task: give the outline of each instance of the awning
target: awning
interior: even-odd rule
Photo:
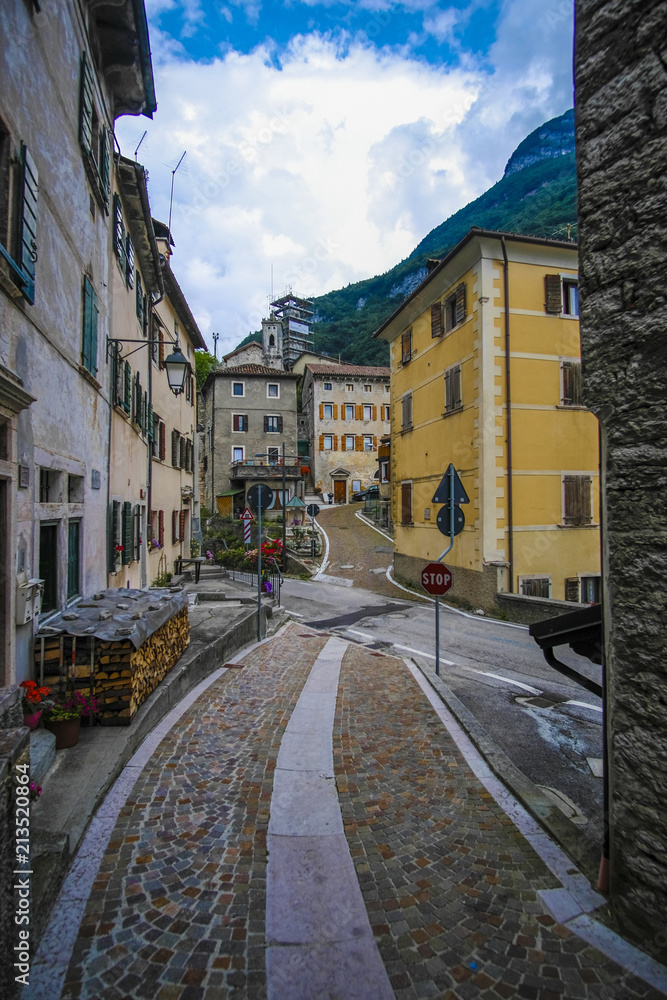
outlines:
[[[216,495],[216,498],[226,497],[239,495],[245,492],[243,489],[231,489]]]

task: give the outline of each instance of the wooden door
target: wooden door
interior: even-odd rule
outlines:
[[[346,503],[346,480],[334,480],[334,503]]]

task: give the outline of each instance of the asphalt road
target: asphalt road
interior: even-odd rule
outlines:
[[[594,840],[602,840],[602,723],[601,700],[550,668],[526,628],[465,614],[440,603],[440,673],[445,682],[521,770]],[[283,604],[305,623],[337,631],[348,639],[408,657],[418,654],[435,661],[435,604],[413,598],[393,584],[381,568],[391,565],[390,543],[356,516],[360,504],[322,510],[319,520],[330,545],[324,580],[284,582]],[[589,661],[561,647],[558,657],[600,683],[602,671]]]

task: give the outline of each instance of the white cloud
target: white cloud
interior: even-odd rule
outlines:
[[[456,70],[352,43],[343,51],[332,40],[315,35],[296,37],[276,68],[266,47],[245,55],[234,52],[207,64],[189,61],[169,39],[151,29],[158,107],[154,121],[121,118],[116,129],[125,154],[132,155],[145,127],[149,132],[139,154],[149,171],[153,215],[167,221],[171,174],[184,148],[188,154],[175,177],[172,231],[177,245],[172,264],[206,339],[216,329],[225,353],[258,326],[269,296],[272,263],[276,295],[289,284],[299,294],[318,294],[383,271],[405,257],[429,230],[497,180],[510,153],[527,131],[569,106],[563,95],[566,76],[561,53],[545,59],[545,26],[525,21],[525,3],[507,2],[489,67],[469,62]],[[166,8],[171,0],[151,0],[154,7]],[[195,18],[198,3],[189,8]]]

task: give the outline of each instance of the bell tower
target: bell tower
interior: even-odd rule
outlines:
[[[277,369],[283,369],[282,323],[271,310],[269,318],[262,320],[262,341],[264,360],[265,366]]]

